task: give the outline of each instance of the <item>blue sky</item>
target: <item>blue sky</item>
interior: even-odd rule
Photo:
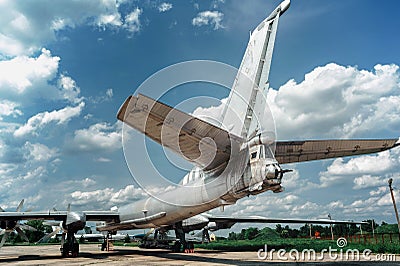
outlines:
[[[163,68],[182,61],[202,59],[219,61],[238,68],[251,31],[280,1],[205,1],[56,1],[33,1],[0,1],[0,177],[2,184],[0,191],[0,205],[13,210],[21,198],[26,198],[26,206],[39,210],[55,207],[62,209],[70,202],[75,209],[105,209],[141,198],[145,195],[134,182],[127,167],[121,145],[121,124],[115,120],[119,105],[148,77]],[[400,81],[398,68],[400,64],[399,1],[311,1],[294,1],[280,21],[270,75],[271,90],[268,96],[276,122],[278,139],[328,138],[397,138],[400,133]],[[361,219],[373,218],[390,222],[395,221],[387,189],[387,179],[393,176],[395,187],[399,176],[400,150],[374,155],[287,166],[296,170],[285,179],[286,192],[278,194],[267,193],[239,201],[237,205],[226,208],[226,214],[247,215],[257,214],[273,217],[326,218],[328,211],[337,219]],[[221,99],[227,97],[228,91],[207,85],[191,84],[167,95],[162,100],[173,105],[196,95],[206,95]],[[170,170],[171,180],[179,180],[184,172],[177,170]],[[166,164],[160,158],[155,158],[162,165]]]

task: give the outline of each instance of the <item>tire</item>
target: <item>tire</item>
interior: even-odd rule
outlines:
[[[181,252],[181,243],[178,241],[176,241],[173,246],[173,252]]]
[[[64,243],[62,249],[62,256],[63,258],[68,257],[69,253],[69,247],[67,243]]]
[[[79,253],[79,243],[75,243],[74,242],[73,251],[77,251],[75,252]]]

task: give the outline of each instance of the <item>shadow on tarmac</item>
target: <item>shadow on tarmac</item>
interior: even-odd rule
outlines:
[[[260,261],[251,261],[223,258],[205,257],[200,254],[210,254],[227,253],[223,251],[201,250],[191,254],[173,253],[171,251],[155,250],[125,250],[127,249],[119,250],[116,248],[114,251],[101,253],[96,253],[82,252],[79,254],[79,258],[87,258],[96,260],[100,260],[114,257],[115,256],[135,256],[135,255],[156,257],[166,259],[165,263],[173,263],[174,260],[179,261],[185,261],[194,263],[199,262],[213,264],[238,265],[259,265],[262,263],[267,263],[271,265],[364,265],[400,265],[400,262],[346,262],[342,261],[334,262],[282,262]],[[74,258],[65,259],[58,255],[21,255],[17,257],[7,258],[0,258],[0,263],[14,263],[24,261],[39,261],[42,263],[46,264],[46,260],[58,260],[61,264],[63,260],[72,262]]]

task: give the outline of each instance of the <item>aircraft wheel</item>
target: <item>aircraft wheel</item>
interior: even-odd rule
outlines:
[[[189,247],[189,253],[194,253],[194,245],[191,241],[188,245]]]
[[[72,253],[72,257],[77,257],[79,253],[79,245],[78,243],[74,243]]]
[[[173,246],[173,252],[180,252],[181,250],[181,243],[178,241],[176,241]]]
[[[68,257],[67,256],[67,255],[65,251],[63,250],[61,254],[62,258]]]
[[[63,258],[68,257],[69,251],[68,244],[66,243],[64,244],[63,245],[61,254]]]

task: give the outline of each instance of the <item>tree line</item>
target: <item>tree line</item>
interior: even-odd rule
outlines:
[[[228,240],[250,240],[258,238],[259,239],[286,238],[295,238],[310,237],[310,228],[307,224],[302,226],[298,229],[289,227],[288,225],[284,226],[277,224],[274,229],[267,227],[260,229],[252,227],[246,229],[242,229],[241,232],[230,232],[228,236]],[[32,220],[25,223],[37,229],[37,231],[25,231],[25,233],[28,238],[30,243],[34,243],[41,239],[45,235],[52,232],[52,226],[44,225],[42,220]],[[398,233],[397,224],[388,224],[384,221],[379,225],[373,220],[364,220],[369,224],[362,224],[362,232],[372,233],[374,228],[375,233]],[[353,224],[351,225],[345,225],[337,224],[332,226],[333,234],[336,236],[348,236],[362,233],[361,232],[360,227]],[[315,232],[319,232],[321,238],[329,238],[331,235],[330,225],[325,226],[319,225],[312,225],[311,230],[311,236],[315,236]],[[15,243],[24,242],[19,235],[14,232],[8,237],[8,242]],[[90,227],[85,227],[85,233],[92,233]],[[52,242],[53,240],[48,241]]]
[[[310,226],[306,224],[297,229],[288,227],[290,225],[283,226],[278,223],[274,229],[267,227],[260,229],[252,227],[246,229],[242,229],[240,233],[230,232],[228,236],[228,240],[248,240],[264,238],[299,238],[310,237]],[[396,225],[392,225],[382,222],[381,225],[377,224],[374,220],[366,220],[362,221],[369,224],[363,224],[361,227],[354,224],[347,225],[345,224],[338,224],[332,225],[332,229],[334,236],[347,236],[360,234],[362,229],[362,233],[371,233],[375,230],[375,233],[398,233]],[[318,232],[320,237],[325,238],[331,237],[331,225],[324,226],[320,225],[311,225],[311,236],[314,237],[316,232]]]

